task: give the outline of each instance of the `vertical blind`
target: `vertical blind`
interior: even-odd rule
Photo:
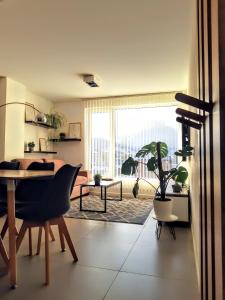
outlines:
[[[172,155],[178,147],[180,137],[175,112],[176,107],[175,98],[175,93],[163,93],[159,94],[154,94],[120,97],[92,99],[84,100],[85,104],[85,161],[86,167],[92,171],[92,174],[99,173],[105,177],[122,177],[121,170],[122,162],[129,156],[134,156],[137,151],[143,146],[153,141],[161,141],[166,142],[169,148],[169,154],[168,159],[164,161],[164,165],[165,169],[171,167],[176,163],[176,158]],[[145,177],[150,175],[145,168],[139,168],[139,175]]]

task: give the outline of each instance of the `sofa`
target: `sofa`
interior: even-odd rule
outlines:
[[[18,159],[14,160],[17,161],[21,164],[20,165],[19,169],[24,170],[26,170],[31,163],[35,161],[36,162],[53,162],[54,164],[54,171],[56,172],[66,163],[62,160],[58,159],[49,159],[45,158],[41,159],[37,158],[39,159],[32,158],[34,159],[21,158],[23,159]],[[90,172],[86,170],[81,170],[78,175],[73,188],[70,199],[74,199],[80,196],[80,185],[83,184],[87,183],[90,179]],[[90,188],[86,187],[82,189],[82,195],[88,194],[89,193],[89,189]]]

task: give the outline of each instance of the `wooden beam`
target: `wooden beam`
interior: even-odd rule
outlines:
[[[206,116],[203,116],[196,113],[192,112],[179,108],[177,108],[176,111],[176,113],[184,117],[186,117],[190,119],[192,119],[199,122],[204,123],[206,118]]]
[[[196,123],[181,117],[177,117],[176,120],[178,122],[186,125],[190,127],[192,127],[199,130],[201,129],[201,124]]]
[[[213,103],[211,103],[205,102],[193,97],[186,95],[182,93],[178,93],[175,95],[175,99],[178,101],[194,107],[202,110],[207,112],[211,112],[213,107]]]

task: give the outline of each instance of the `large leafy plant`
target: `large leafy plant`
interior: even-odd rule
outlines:
[[[168,154],[168,148],[166,143],[160,142],[153,142],[144,146],[136,153],[135,158],[130,157],[122,164],[122,168],[121,172],[125,175],[134,175],[137,173],[139,164],[145,164],[149,172],[153,172],[159,181],[159,185],[157,188],[144,178],[137,178],[133,188],[133,193],[134,197],[137,197],[139,189],[139,181],[142,180],[146,181],[149,184],[155,189],[156,195],[160,197],[160,200],[165,201],[166,199],[166,190],[171,179],[182,184],[184,184],[188,176],[188,172],[186,168],[180,165],[185,157],[191,156],[193,148],[190,146],[186,146],[181,150],[176,151],[174,154],[182,158],[181,162],[174,168],[167,170],[163,170],[162,161]],[[146,156],[150,156],[146,164],[143,160]]]

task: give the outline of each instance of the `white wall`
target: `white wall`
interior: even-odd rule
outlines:
[[[25,144],[32,141],[35,143],[35,150],[39,151],[39,138],[44,138],[48,139],[49,132],[47,129],[40,127],[33,126],[28,124],[25,124],[25,128],[24,139]],[[50,101],[33,93],[28,90],[26,90],[26,102],[33,104],[36,108],[42,112],[47,113],[51,111],[53,107],[53,103]],[[52,150],[53,148],[52,143],[48,143],[48,150]],[[31,156],[36,155],[37,157],[37,154],[26,154],[26,156]],[[38,154],[39,156],[43,156],[43,154]]]
[[[0,150],[0,160],[9,160],[17,158],[24,158],[24,143],[27,141],[34,141],[36,145],[36,149],[34,150],[39,150],[39,137],[48,138],[48,130],[38,127],[29,125],[25,125],[24,121],[25,111],[25,106],[18,104],[6,105],[8,106],[0,108],[0,139],[1,143]],[[13,102],[22,102],[20,103],[29,102],[34,104],[37,108],[46,113],[49,113],[53,106],[52,102],[48,100],[38,96],[28,90],[24,85],[9,78],[2,77],[0,80],[0,103],[3,104]],[[43,157],[43,154],[27,154],[27,156]]]
[[[64,160],[68,163],[75,165],[81,163],[84,165],[84,110],[84,106],[82,100],[78,100],[73,102],[66,102],[56,103],[53,109],[65,115],[66,123],[65,127],[60,129],[60,132],[68,133],[68,123],[81,122],[81,131],[82,129],[81,138],[81,142],[77,141],[65,142],[54,143],[54,150],[58,152],[57,157]]]

